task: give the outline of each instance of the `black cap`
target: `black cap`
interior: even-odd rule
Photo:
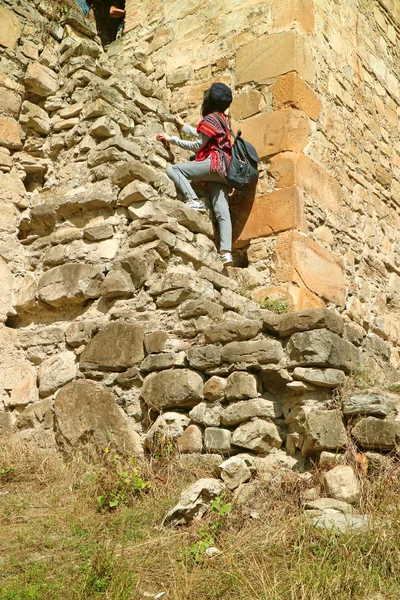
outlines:
[[[219,82],[212,84],[209,90],[209,95],[210,99],[214,105],[218,107],[222,110],[226,110],[232,102],[232,92],[230,88],[223,83]]]

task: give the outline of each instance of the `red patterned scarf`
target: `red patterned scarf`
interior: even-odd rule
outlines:
[[[209,157],[211,160],[211,171],[216,171],[226,176],[227,172],[227,166],[230,162],[232,146],[230,138],[215,115],[214,112],[201,119],[197,127],[197,132],[205,134],[210,138],[206,146],[197,153],[195,161],[202,161]],[[230,124],[226,115],[222,113],[217,113],[219,117],[223,119],[226,123],[228,128],[230,128]]]

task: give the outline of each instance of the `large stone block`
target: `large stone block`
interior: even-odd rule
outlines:
[[[75,378],[77,372],[76,357],[74,352],[68,351],[64,351],[53,356],[43,361],[39,368],[39,392],[41,397],[45,397],[53,393],[71,380]]]
[[[295,72],[291,72],[284,75],[280,76],[270,89],[272,93],[272,105],[275,110],[289,106],[302,110],[313,120],[317,120],[322,110],[322,102],[312,88]]]
[[[256,90],[252,89],[240,94],[236,94],[230,107],[230,115],[234,121],[240,121],[259,113],[264,103],[262,94]]]
[[[395,446],[400,433],[400,427],[398,423],[382,420],[372,416],[361,418],[353,428],[351,432],[353,436],[362,447],[367,449],[386,450],[392,450]]]
[[[9,10],[5,6],[0,6],[0,46],[8,48],[13,48],[20,37],[21,33],[21,25],[19,20],[15,13]]]
[[[274,255],[272,281],[277,283],[292,282],[313,292],[325,299],[334,303],[339,306],[343,306],[345,302],[346,289],[343,260],[303,234],[293,231],[279,234],[275,248]]]
[[[3,146],[12,150],[20,150],[22,147],[22,143],[20,135],[20,129],[18,124],[13,118],[9,117],[0,117],[0,146]]]
[[[309,309],[287,314],[278,315],[274,327],[274,331],[278,332],[281,337],[288,337],[297,332],[314,330],[315,329],[327,329],[342,336],[344,329],[344,323],[342,317],[336,312],[332,310],[323,308],[325,309]]]
[[[252,118],[240,125],[241,130],[244,138],[255,146],[260,158],[262,158],[286,151],[301,152],[307,144],[309,139],[310,127],[308,116],[302,111],[291,108],[286,108],[268,114],[264,114]]]
[[[282,346],[277,340],[260,340],[256,341],[232,342],[223,347],[222,354],[222,360],[232,363],[238,363],[242,362],[247,363],[255,363],[257,362],[263,364],[274,363],[278,363],[283,356],[283,351]]]
[[[202,398],[203,382],[203,378],[197,373],[188,369],[173,369],[156,373],[152,373],[145,378],[142,390],[142,397],[148,406],[157,410],[163,410],[166,408],[191,407],[199,403]]]
[[[313,32],[315,23],[314,7],[313,0],[273,0],[272,7],[272,20],[275,28],[290,29],[294,26],[303,30],[304,32],[309,33]]]
[[[93,337],[82,353],[80,360],[80,367],[85,370],[89,369],[111,371],[121,371],[141,362],[144,357],[144,350],[143,346],[144,338],[144,334],[141,326],[119,322],[112,322]]]
[[[307,193],[307,198],[312,201],[318,206],[322,206],[336,214],[342,209],[342,192],[341,185],[321,167],[315,163],[309,158],[303,154],[291,152],[283,152],[271,158],[269,167],[269,171],[275,179],[276,187],[281,188],[296,185]]]
[[[2,110],[14,116],[18,116],[20,109],[22,100],[19,94],[18,94],[13,90],[8,89],[5,87],[0,87],[0,105],[2,108]]]
[[[12,313],[13,301],[12,294],[13,292],[14,278],[6,262],[0,257],[0,280],[1,284],[0,303],[0,323],[6,321],[8,316]]]
[[[269,35],[264,35],[253,40],[238,49],[236,56],[236,72],[238,85],[251,82],[260,83],[267,83],[272,79],[288,72],[295,71],[306,81],[313,82],[315,75],[315,70],[312,55],[307,40],[295,31],[288,31]]]
[[[37,62],[29,65],[26,73],[24,82],[28,91],[36,95],[43,97],[54,95],[58,88],[58,76],[53,70]]]
[[[234,432],[232,438],[232,444],[244,448],[260,453],[268,453],[274,448],[280,448],[282,444],[282,440],[275,424],[266,420],[258,418],[254,418],[254,419],[238,427]]]
[[[324,474],[323,479],[324,484],[328,496],[334,499],[350,503],[356,503],[360,500],[361,492],[360,485],[357,477],[351,466],[347,465],[340,465]]]
[[[296,185],[267,194],[257,195],[245,194],[233,208],[235,216],[233,223],[233,238],[235,246],[240,246],[258,237],[266,237],[276,233],[291,229],[305,230],[305,221],[303,205],[303,197],[300,189]]]
[[[60,306],[65,303],[81,303],[90,298],[96,298],[100,296],[100,286],[103,280],[103,274],[91,265],[70,263],[55,267],[44,273],[38,283],[38,295],[41,300],[54,306]]]
[[[111,444],[117,446],[118,449],[137,455],[142,453],[139,435],[133,429],[132,422],[117,405],[113,393],[100,383],[87,380],[77,380],[69,383],[61,389],[57,395],[54,408],[57,440],[64,450],[69,450],[90,443],[94,444],[100,451]]]
[[[316,454],[325,450],[337,450],[346,446],[347,438],[346,430],[343,423],[341,410],[316,410],[315,407],[304,407],[300,412],[300,419],[303,420],[303,427],[302,432],[304,440],[301,451],[304,456],[311,456]],[[288,416],[287,422],[291,420],[291,415]]]
[[[349,342],[344,340],[338,335],[325,329],[315,329],[315,330],[296,333],[289,339],[286,349],[289,359],[289,365],[294,367],[301,366],[330,367],[345,371],[346,372],[357,371],[360,367],[360,353],[358,349]]]
[[[6,393],[5,403],[6,407],[22,407],[38,400],[38,394],[36,370],[28,364],[17,364],[12,366],[7,366],[2,369],[0,373],[0,386]]]

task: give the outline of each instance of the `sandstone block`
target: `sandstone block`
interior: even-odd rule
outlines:
[[[240,121],[259,113],[264,103],[262,94],[256,90],[251,89],[243,93],[235,95],[232,103],[230,107],[230,115],[234,121]]]
[[[205,448],[207,452],[214,452],[224,454],[230,452],[231,448],[231,432],[225,429],[213,427],[208,427],[204,433],[204,442]]]
[[[17,365],[5,367],[0,371],[0,385],[7,393],[5,400],[6,407],[22,407],[38,400],[37,378],[35,369],[28,365],[18,364]]]
[[[16,44],[21,34],[21,25],[16,13],[8,9],[4,6],[0,6],[0,21],[1,25],[0,34],[0,46],[7,48],[13,48]]]
[[[267,83],[272,79],[289,72],[294,71],[307,81],[312,82],[315,76],[315,70],[312,55],[306,38],[293,31],[288,31],[269,35],[265,34],[249,42],[238,49],[236,56],[236,65],[237,85],[251,82],[260,83]]]
[[[342,370],[347,373],[351,371],[356,371],[360,366],[360,354],[357,348],[350,343],[342,339],[336,334],[324,329],[295,333],[290,339],[287,345],[286,350],[289,357],[289,366],[303,366],[330,367]]]
[[[103,280],[103,275],[94,267],[90,265],[75,263],[71,263],[55,267],[44,273],[39,280],[38,285],[38,295],[41,300],[54,306],[60,306],[65,303],[82,303],[90,298],[96,298],[100,296],[100,286]]]
[[[20,95],[16,93],[16,92],[5,87],[0,87],[0,105],[5,113],[13,115],[11,116],[17,117],[19,113],[21,106],[22,101]]]
[[[22,147],[22,143],[20,135],[20,131],[18,123],[11,117],[0,117],[0,145],[7,148],[11,150],[20,150]]]
[[[238,457],[231,457],[219,465],[217,469],[218,473],[228,489],[232,491],[251,478],[251,474],[250,470],[243,459]]]
[[[188,426],[177,442],[178,451],[183,454],[201,453],[202,449],[202,433],[199,427],[193,424]]]
[[[148,184],[142,181],[134,180],[122,189],[118,197],[118,204],[124,206],[128,206],[133,203],[143,201],[150,200],[156,196],[155,190]]]
[[[340,306],[344,306],[346,291],[343,260],[303,234],[292,231],[279,234],[274,253],[273,282],[293,282]]]
[[[206,299],[200,298],[195,300],[189,300],[179,306],[178,313],[180,318],[183,319],[198,317],[204,315],[209,316],[218,320],[222,319],[223,313],[223,308],[218,304]]]
[[[166,413],[159,415],[146,434],[144,444],[145,448],[151,451],[155,451],[166,446],[170,440],[175,440],[181,437],[191,420],[184,414],[173,412],[166,412]]]
[[[227,381],[225,378],[220,377],[216,376],[212,376],[204,385],[203,392],[204,398],[209,401],[214,402],[212,401],[222,400],[224,397]]]
[[[34,104],[28,101],[24,101],[22,108],[20,120],[21,123],[25,124],[28,130],[32,130],[42,135],[47,135],[50,130],[50,120],[46,111]]]
[[[269,418],[274,419],[282,416],[282,412],[276,402],[263,398],[252,398],[254,399],[244,400],[231,404],[222,411],[221,416],[221,421],[222,425],[231,426],[239,424],[255,417],[264,418]]]
[[[171,200],[164,200],[162,204],[162,210],[169,216],[194,233],[200,233],[205,235],[212,240],[214,239],[214,232],[212,224],[207,216],[202,214],[195,210],[185,205],[183,202]]]
[[[238,289],[238,283],[234,280],[211,269],[207,267],[203,266],[198,272],[199,276],[209,281],[216,289],[226,288],[234,291]]]
[[[24,81],[26,87],[29,92],[42,97],[47,97],[55,94],[58,88],[58,76],[53,70],[37,62],[29,64]]]
[[[152,373],[145,378],[141,394],[144,400],[149,407],[158,410],[162,410],[166,408],[192,407],[202,400],[203,378],[197,373],[188,369],[173,369],[156,373]]]
[[[347,416],[363,415],[365,416],[384,417],[388,415],[389,411],[389,407],[385,395],[376,391],[362,391],[353,393],[347,398],[345,400],[343,408],[343,413]]]
[[[260,237],[266,237],[285,230],[292,229],[306,230],[302,190],[294,185],[286,188],[261,195],[243,194],[235,206],[235,219],[233,225],[233,241],[236,246],[240,246],[253,239]]]
[[[67,451],[79,446],[92,443],[103,453],[105,446],[114,445],[119,449],[135,455],[143,454],[139,436],[133,429],[132,422],[117,405],[113,393],[101,384],[88,380],[78,380],[69,383],[60,390],[57,395],[54,408],[58,442]]]
[[[271,87],[273,103],[273,107],[276,111],[281,108],[290,106],[303,111],[313,120],[317,120],[322,110],[322,103],[312,88],[295,72],[291,72],[279,77]]]
[[[239,320],[225,320],[216,325],[212,326],[205,331],[205,338],[207,342],[214,343],[224,343],[252,339],[262,330],[262,322],[248,319]]]
[[[298,28],[302,29],[305,33],[310,33],[314,31],[315,20],[314,9],[314,4],[312,0],[274,0],[272,4],[272,16],[274,27],[281,29],[290,29],[294,25]]]
[[[178,504],[171,509],[164,518],[164,525],[169,524],[177,526],[186,524],[194,520],[200,520],[208,509],[211,502],[214,498],[221,495],[225,488],[224,482],[211,478],[205,478],[199,480],[184,490],[181,495]]]
[[[294,370],[293,377],[305,382],[319,386],[330,388],[335,388],[341,385],[345,382],[346,377],[343,371],[336,369],[314,369],[298,367]]]
[[[267,114],[254,117],[241,124],[242,133],[244,138],[255,146],[259,156],[263,158],[282,152],[290,151],[295,152],[301,152],[308,143],[310,128],[308,116],[303,111],[290,108],[286,108]]]
[[[10,314],[12,314],[13,308],[13,294],[14,278],[6,262],[0,257],[0,279],[1,283],[0,306],[0,323],[5,322]]]
[[[231,374],[227,379],[227,383],[225,391],[225,398],[230,401],[233,400],[242,400],[246,398],[256,398],[258,393],[257,386],[257,379],[255,375],[245,372],[240,372],[238,371]]]
[[[254,418],[254,419],[238,427],[234,432],[232,436],[232,444],[244,448],[260,453],[268,453],[274,448],[280,448],[282,444],[282,440],[275,424],[260,418]]]
[[[66,332],[66,341],[68,345],[75,348],[88,343],[91,338],[93,334],[98,328],[98,324],[94,321],[88,320],[73,322],[67,327]]]
[[[13,435],[12,434],[14,430],[14,420],[15,420],[11,412],[0,411],[0,435],[5,436]]]
[[[175,367],[182,367],[186,365],[185,352],[181,351],[182,352],[164,352],[157,354],[153,354],[146,357],[140,366],[140,370],[144,372],[149,372],[158,371]]]
[[[360,485],[356,475],[351,466],[342,465],[334,468],[323,475],[323,480],[328,496],[337,500],[349,503],[356,503],[360,500],[361,492]]]
[[[39,393],[41,397],[45,397],[51,394],[76,377],[77,371],[76,357],[74,352],[64,351],[43,361],[40,365],[38,374],[39,384]]]
[[[25,276],[22,282],[20,287],[17,301],[15,306],[17,310],[20,309],[28,308],[34,305],[36,299],[37,285],[37,281],[34,275],[28,272]]]
[[[125,188],[130,183],[135,180],[151,183],[158,180],[158,175],[156,170],[138,160],[132,160],[121,165],[117,167],[113,175],[112,182],[120,188]]]
[[[92,338],[81,355],[80,362],[80,368],[84,370],[92,369],[96,370],[113,371],[122,371],[141,362],[144,358],[143,339],[144,339],[143,328],[137,325],[119,322],[111,322]]]
[[[347,442],[347,437],[340,410],[317,410],[310,407],[301,411],[304,416],[304,431],[303,429],[304,441],[301,451],[304,456],[310,456],[324,450],[337,450],[343,448]]]
[[[342,207],[342,191],[340,183],[327,173],[325,169],[315,163],[308,157],[301,153],[291,152],[282,152],[272,157],[269,166],[269,171],[275,179],[276,186],[280,188],[285,188],[289,186],[295,185],[306,192],[308,200],[311,200],[317,207],[321,206],[335,214],[339,213]]]
[[[326,329],[341,336],[344,330],[344,324],[341,316],[336,312],[325,308],[323,309],[309,309],[292,313],[279,315],[277,318],[273,328],[282,337],[287,337],[292,335],[297,332],[308,331],[316,329]]]
[[[205,370],[217,367],[222,363],[221,354],[221,349],[219,346],[209,345],[205,346],[200,346],[195,348],[191,348],[187,353],[187,359],[189,364],[192,368],[201,370]]]
[[[253,363],[257,362],[262,364],[269,363],[278,363],[283,356],[283,350],[281,344],[275,340],[260,340],[258,341],[232,342],[223,347],[222,352],[222,360],[232,363],[238,363],[242,362],[247,363]]]
[[[195,422],[205,427],[220,427],[220,417],[222,410],[221,405],[217,404],[213,406],[205,402],[201,402],[194,407],[189,413],[189,417]]]
[[[395,447],[397,439],[399,435],[399,424],[370,416],[359,420],[351,432],[353,436],[362,447],[366,449],[377,450],[391,450]]]
[[[158,330],[150,332],[144,334],[144,341],[146,352],[149,354],[162,352],[164,349],[167,341],[169,337],[165,331],[161,330]]]

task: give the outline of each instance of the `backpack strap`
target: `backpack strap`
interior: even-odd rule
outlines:
[[[213,113],[215,117],[225,131],[232,136],[235,141],[236,137],[233,131],[232,130],[226,123],[217,113]]]

